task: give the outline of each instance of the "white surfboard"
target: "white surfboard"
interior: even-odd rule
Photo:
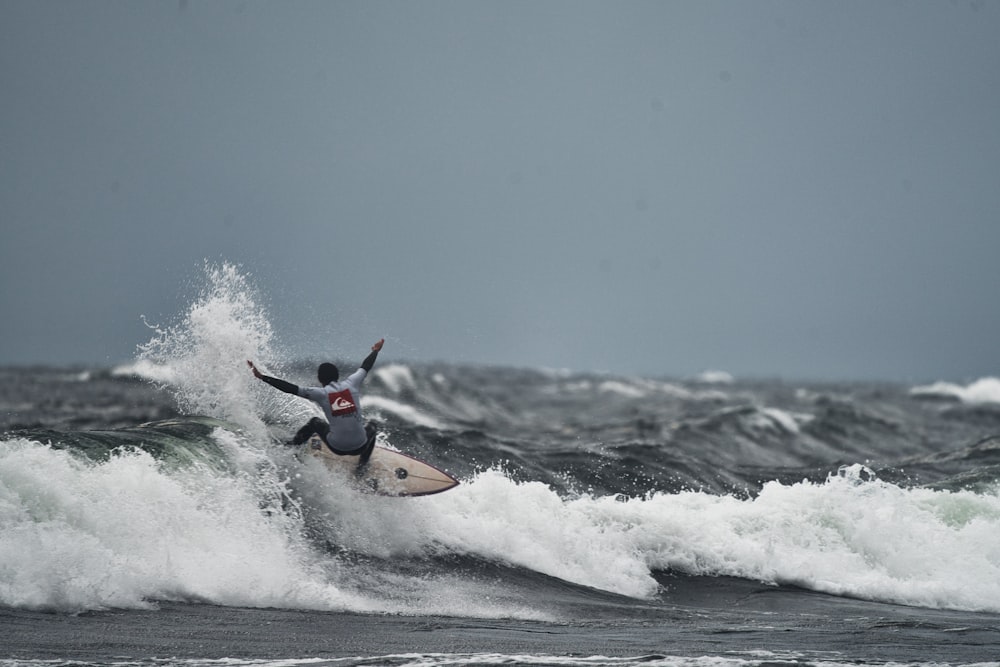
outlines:
[[[317,457],[331,470],[345,477],[363,491],[385,496],[423,496],[442,492],[457,486],[459,482],[449,474],[429,464],[402,453],[376,445],[368,462],[362,469],[358,470],[359,456],[346,456],[333,454],[319,436],[314,434],[303,446],[303,455]]]

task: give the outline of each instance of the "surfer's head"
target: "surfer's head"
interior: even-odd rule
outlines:
[[[318,381],[324,386],[339,379],[339,370],[334,364],[326,362],[321,364],[318,368]]]

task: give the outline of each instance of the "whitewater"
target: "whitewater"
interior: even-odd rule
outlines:
[[[394,357],[390,339],[366,385],[363,409],[383,426],[381,441],[456,474],[462,484],[445,494],[413,499],[364,496],[283,444],[315,412],[309,403],[259,384],[245,368],[250,358],[271,374],[306,385],[327,355],[344,368],[360,363],[364,350],[343,349],[334,341],[314,359],[289,358],[249,275],[234,265],[207,265],[204,288],[175,322],[151,327],[133,362],[113,368],[0,368],[0,661],[11,666],[67,661],[89,664],[424,664],[1000,664],[1000,380],[992,376],[911,386],[882,383],[792,383],[738,379],[718,370],[690,378],[632,377],[560,370],[417,363]]]

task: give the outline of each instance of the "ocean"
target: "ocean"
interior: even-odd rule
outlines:
[[[730,667],[785,665],[1000,665],[1000,379],[986,375],[959,383],[836,383],[741,379],[716,371],[689,378],[642,377],[563,370],[413,362],[395,358],[390,340],[365,384],[365,415],[380,422],[382,443],[442,467],[462,481],[454,490],[418,499],[363,495],[283,444],[314,414],[309,403],[274,390],[250,376],[246,358],[292,383],[311,384],[318,360],[283,355],[260,299],[238,268],[210,267],[206,287],[172,325],[153,329],[130,363],[105,368],[13,367],[0,369],[0,667],[65,665],[174,666],[532,665]]]

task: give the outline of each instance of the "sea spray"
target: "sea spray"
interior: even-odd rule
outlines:
[[[397,532],[397,554],[419,552],[419,547],[495,559],[585,586],[638,598],[650,598],[660,589],[655,573],[673,571],[705,576],[730,576],[776,584],[787,584],[838,595],[933,608],[1000,611],[1000,496],[902,487],[877,480],[862,466],[849,466],[823,483],[767,484],[757,497],[722,496],[693,491],[636,498],[584,495],[566,499],[539,482],[515,482],[499,470],[487,471],[425,505],[415,524]],[[403,539],[421,539],[406,546]]]
[[[415,614],[433,613],[468,617],[544,619],[548,616],[505,589],[504,583],[432,569],[417,577],[379,558],[440,552],[420,529],[421,508],[396,499],[361,496],[317,466],[298,466],[285,450],[275,450],[273,460],[257,459],[257,471],[224,469],[194,462],[168,464],[137,448],[121,447],[95,461],[32,439],[13,438],[0,441],[0,607],[75,613],[91,610],[152,608],[160,601],[200,602],[224,606]],[[222,452],[254,460],[254,454],[238,434],[218,428],[212,434]],[[289,476],[307,493],[290,497],[284,491]]]
[[[308,416],[309,404],[254,382],[244,362],[249,357],[279,375],[283,362],[258,292],[236,266],[206,266],[206,286],[177,323],[160,328],[142,349],[135,368],[166,383],[183,412],[226,420],[184,446],[219,452],[227,465],[201,465],[197,457],[160,457],[141,448],[150,438],[140,428],[134,444],[99,460],[81,461],[35,440],[17,440],[0,464],[1,596],[15,606],[62,609],[140,606],[156,599],[207,600],[218,604],[383,612],[532,617],[530,607],[503,590],[526,591],[551,579],[647,601],[669,596],[667,571],[710,577],[723,575],[885,602],[954,609],[999,610],[1000,507],[995,488],[935,490],[905,479],[890,483],[862,466],[847,466],[824,480],[825,473],[872,450],[885,462],[903,451],[928,475],[954,474],[919,456],[944,450],[928,433],[956,442],[980,439],[994,414],[989,405],[976,407],[976,420],[939,419],[941,406],[902,395],[828,388],[801,393],[782,386],[727,385],[724,392],[642,379],[555,375],[518,370],[388,365],[372,376],[368,398],[398,447],[462,473],[462,486],[439,496],[406,500],[361,496],[318,466],[296,462],[290,450],[272,445],[268,425],[296,426]],[[736,481],[723,491],[706,492],[720,471]],[[497,580],[477,574],[482,563],[499,564]],[[657,467],[682,478],[633,476]],[[55,444],[72,448],[76,433]],[[492,465],[501,456],[512,462],[506,467]],[[531,585],[510,585],[521,576]]]
[[[910,391],[911,395],[926,398],[937,398],[957,400],[969,404],[1000,404],[1000,378],[994,377],[983,377],[965,386],[949,382],[940,381],[933,384],[913,387]]]
[[[181,412],[224,420],[231,428],[217,430],[213,436],[232,465],[232,473],[256,500],[255,513],[269,516],[279,512],[294,520],[309,544],[322,550],[335,547],[337,553],[313,555],[309,562],[317,569],[297,582],[298,588],[317,589],[318,593],[291,592],[282,606],[339,609],[343,604],[324,592],[330,580],[341,598],[351,597],[347,608],[357,611],[419,612],[431,608],[472,616],[519,616],[536,619],[540,615],[517,604],[496,602],[504,597],[498,590],[485,605],[477,588],[451,581],[452,594],[445,605],[438,597],[439,586],[428,579],[418,583],[360,565],[345,574],[340,553],[390,555],[401,549],[409,554],[426,548],[424,539],[406,530],[413,525],[413,509],[356,494],[341,480],[333,480],[325,470],[316,471],[295,461],[290,450],[274,446],[270,428],[277,424],[292,429],[314,414],[310,403],[276,392],[253,379],[245,361],[252,358],[264,369],[279,375],[282,361],[275,351],[274,334],[257,290],[238,266],[227,264],[205,266],[206,284],[180,320],[173,325],[154,328],[155,336],[139,349],[139,358],[132,368],[171,392]],[[382,411],[415,413],[414,408],[385,399]],[[467,588],[468,596],[453,593]],[[299,550],[294,540],[287,549]]]
[[[5,440],[0,448],[0,604],[23,608],[66,611],[108,608],[143,608],[158,600],[208,601],[216,604],[258,606],[317,606],[327,608],[346,605],[351,601],[330,584],[316,590],[303,590],[302,582],[316,582],[308,546],[301,539],[295,518],[281,512],[261,512],[259,494],[246,477],[223,474],[206,466],[193,465],[167,471],[152,456],[138,449],[118,449],[102,462],[89,461],[28,439]]]
[[[308,413],[308,404],[272,391],[265,391],[249,372],[245,361],[255,359],[264,370],[278,366],[274,345],[275,337],[266,309],[260,304],[260,296],[249,277],[233,264],[205,264],[206,285],[178,323],[163,327],[153,327],[155,334],[151,340],[139,347],[139,356],[135,369],[147,368],[147,375],[162,381],[173,393],[180,410],[186,414],[211,416],[233,422],[253,433],[253,441],[267,441],[264,419],[293,423]],[[159,371],[149,372],[150,366]]]

